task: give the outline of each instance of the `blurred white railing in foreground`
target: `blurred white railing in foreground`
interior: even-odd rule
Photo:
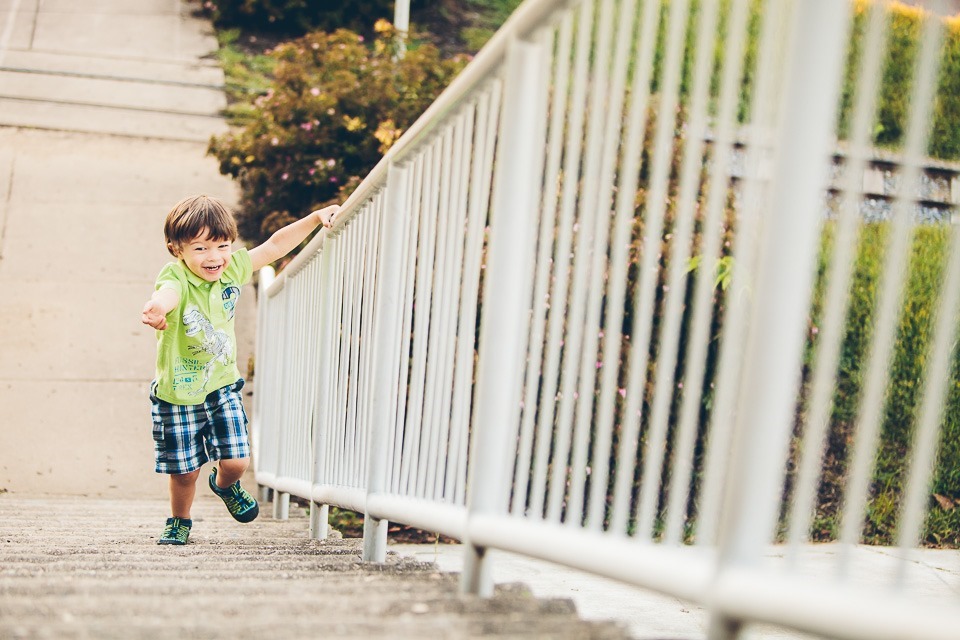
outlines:
[[[934,609],[910,598],[909,550],[918,544],[952,364],[960,273],[954,236],[928,365],[898,532],[905,555],[897,583],[883,590],[858,584],[851,569],[865,511],[914,222],[910,210],[925,146],[942,22],[926,20],[903,156],[906,162],[885,259],[844,501],[836,574],[806,576],[802,561],[817,492],[846,310],[864,165],[873,124],[886,12],[871,10],[846,154],[848,170],[824,300],[789,503],[783,504],[788,447],[794,434],[806,336],[852,5],[834,0],[766,1],[748,121],[743,129],[736,121],[749,0],[731,0],[720,30],[719,1],[702,0],[693,21],[688,0],[528,0],[442,96],[390,151],[346,204],[332,231],[321,233],[275,282],[262,273],[253,440],[257,482],[278,492],[278,516],[292,493],[314,503],[313,534],[325,536],[327,504],[365,512],[365,560],[384,558],[387,520],[461,538],[469,552],[462,583],[467,592],[490,593],[486,548],[506,549],[604,575],[700,604],[711,612],[710,638],[734,638],[745,624],[763,622],[839,638],[956,638],[960,606]],[[791,570],[772,571],[761,562],[784,511]],[[747,165],[738,197],[731,200],[729,157],[735,130],[747,147]],[[687,93],[679,97],[687,27],[696,30]],[[711,267],[721,260],[733,269],[729,289],[716,289]],[[665,20],[662,61],[654,57],[659,21]],[[725,51],[711,90],[715,46]],[[704,268],[689,270],[693,255]]]

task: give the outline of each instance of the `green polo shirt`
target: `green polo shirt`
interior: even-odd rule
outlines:
[[[207,394],[220,388],[235,383],[240,377],[236,362],[236,338],[234,328],[235,309],[243,285],[250,281],[252,276],[252,264],[246,248],[232,254],[231,262],[218,281],[209,282],[190,271],[182,261],[166,264],[156,279],[156,290],[168,288],[178,292],[180,299],[178,306],[167,315],[167,330],[157,332],[157,363],[155,395],[162,400],[176,405],[189,405],[202,404]]]

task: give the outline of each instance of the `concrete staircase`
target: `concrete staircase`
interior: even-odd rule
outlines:
[[[408,638],[626,638],[625,630],[615,624],[580,621],[570,600],[537,600],[521,585],[501,587],[492,600],[458,596],[458,576],[439,572],[435,567],[391,554],[384,566],[360,563],[360,540],[309,540],[306,513],[293,507],[289,521],[275,521],[266,514],[250,525],[235,524],[217,499],[202,495],[195,506],[192,542],[183,548],[155,545],[168,509],[160,500],[102,500],[86,498],[24,498],[0,494],[0,638],[306,638],[338,636]]]
[[[196,5],[176,0],[142,0],[134,2],[111,0],[87,0],[83,2],[60,0],[20,0],[18,6],[7,0],[0,2],[0,25],[6,19],[11,37],[6,50],[0,49],[0,125],[187,141],[207,142],[211,135],[225,132],[228,128],[221,114],[226,104],[223,88],[223,73],[211,55],[217,46],[208,23],[190,16]]]

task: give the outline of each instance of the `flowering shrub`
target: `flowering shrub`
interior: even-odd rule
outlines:
[[[333,3],[308,0],[202,0],[200,4],[201,12],[213,20],[218,27],[238,27],[260,31],[274,31],[287,34],[302,34],[315,29],[332,30],[336,28],[349,28],[362,31],[369,28],[376,19],[391,17],[394,3],[389,0],[349,0]]]
[[[368,44],[363,37],[344,29],[331,34],[316,32],[277,47],[271,54],[276,60],[275,79],[267,92],[254,100],[253,118],[242,128],[211,140],[210,152],[219,159],[221,173],[237,178],[242,191],[238,221],[242,237],[252,242],[264,240],[276,229],[313,208],[332,202],[342,202],[399,136],[420,115],[466,62],[459,58],[443,60],[433,45],[411,46],[402,59],[395,56],[392,26],[381,20],[376,40]]]

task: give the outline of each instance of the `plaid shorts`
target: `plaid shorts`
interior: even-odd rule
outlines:
[[[151,389],[153,433],[157,473],[183,474],[198,470],[206,461],[213,460],[250,457],[250,450],[247,431],[247,420],[240,393],[245,381],[241,379],[235,383],[221,388],[207,395],[202,404],[192,405],[178,405],[169,403],[156,397]]]

